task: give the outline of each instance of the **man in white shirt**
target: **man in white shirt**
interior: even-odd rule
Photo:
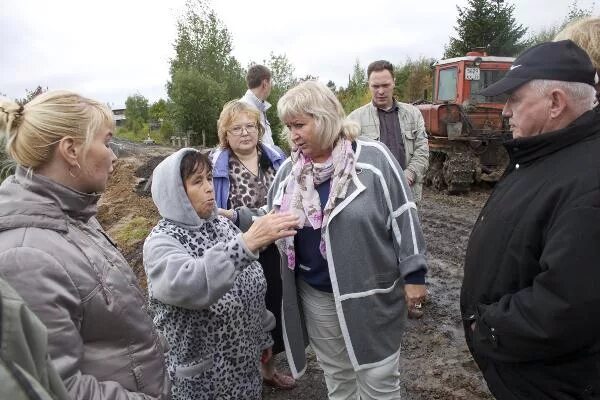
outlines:
[[[270,94],[272,88],[271,73],[269,69],[262,65],[254,65],[249,68],[246,78],[248,89],[244,96],[240,100],[257,108],[261,114],[261,123],[264,128],[264,134],[262,137],[262,142],[270,145],[274,145],[272,134],[269,122],[266,117],[266,111],[272,106],[266,100]]]

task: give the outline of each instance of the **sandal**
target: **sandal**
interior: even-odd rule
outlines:
[[[274,387],[278,389],[284,390],[288,390],[292,389],[296,387],[296,383],[293,377],[286,375],[280,373],[276,371],[271,378],[263,378],[263,381],[266,385]]]

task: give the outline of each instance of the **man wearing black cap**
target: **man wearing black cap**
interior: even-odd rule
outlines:
[[[600,114],[591,111],[595,96],[594,85],[599,78],[586,53],[569,40],[536,45],[519,56],[503,79],[483,90],[485,97],[507,92],[509,96],[503,111],[512,129],[513,139],[505,143],[511,162],[482,210],[471,234],[466,256],[464,278],[461,294],[461,308],[467,344],[496,399],[600,399]]]

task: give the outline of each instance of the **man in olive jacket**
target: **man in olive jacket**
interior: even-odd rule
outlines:
[[[419,110],[413,105],[396,101],[393,96],[394,85],[394,66],[388,61],[381,60],[370,63],[367,70],[369,87],[372,95],[372,101],[349,114],[348,118],[359,123],[362,136],[381,141],[387,146],[398,161],[413,192],[414,198],[417,202],[421,200],[423,180],[429,165],[429,154],[428,141],[423,118]]]
[[[467,343],[493,394],[499,400],[534,399],[538,400],[599,399],[600,393],[600,114],[591,111],[595,96],[594,84],[598,82],[598,77],[587,55],[570,40],[537,45],[518,57],[505,77],[481,92],[486,96],[510,93],[502,114],[508,119],[514,139],[505,144],[510,156],[510,165],[482,210],[473,229],[466,254],[464,278],[461,295],[461,309]]]

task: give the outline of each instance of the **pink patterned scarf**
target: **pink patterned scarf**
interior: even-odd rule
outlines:
[[[291,173],[292,177],[288,182],[283,195],[280,212],[290,211],[300,218],[300,226],[310,226],[314,229],[321,228],[320,252],[326,260],[326,248],[324,237],[330,212],[334,208],[336,200],[345,198],[348,186],[351,180],[351,173],[354,169],[356,161],[352,147],[351,141],[341,138],[337,142],[329,159],[324,163],[314,163],[311,159],[306,157],[298,150],[294,151],[291,156],[293,164]],[[286,254],[288,261],[288,267],[293,270],[296,265],[296,258],[294,244],[294,237],[278,240],[278,247]],[[325,208],[321,210],[320,198],[315,186],[326,181],[331,178],[331,188]]]

